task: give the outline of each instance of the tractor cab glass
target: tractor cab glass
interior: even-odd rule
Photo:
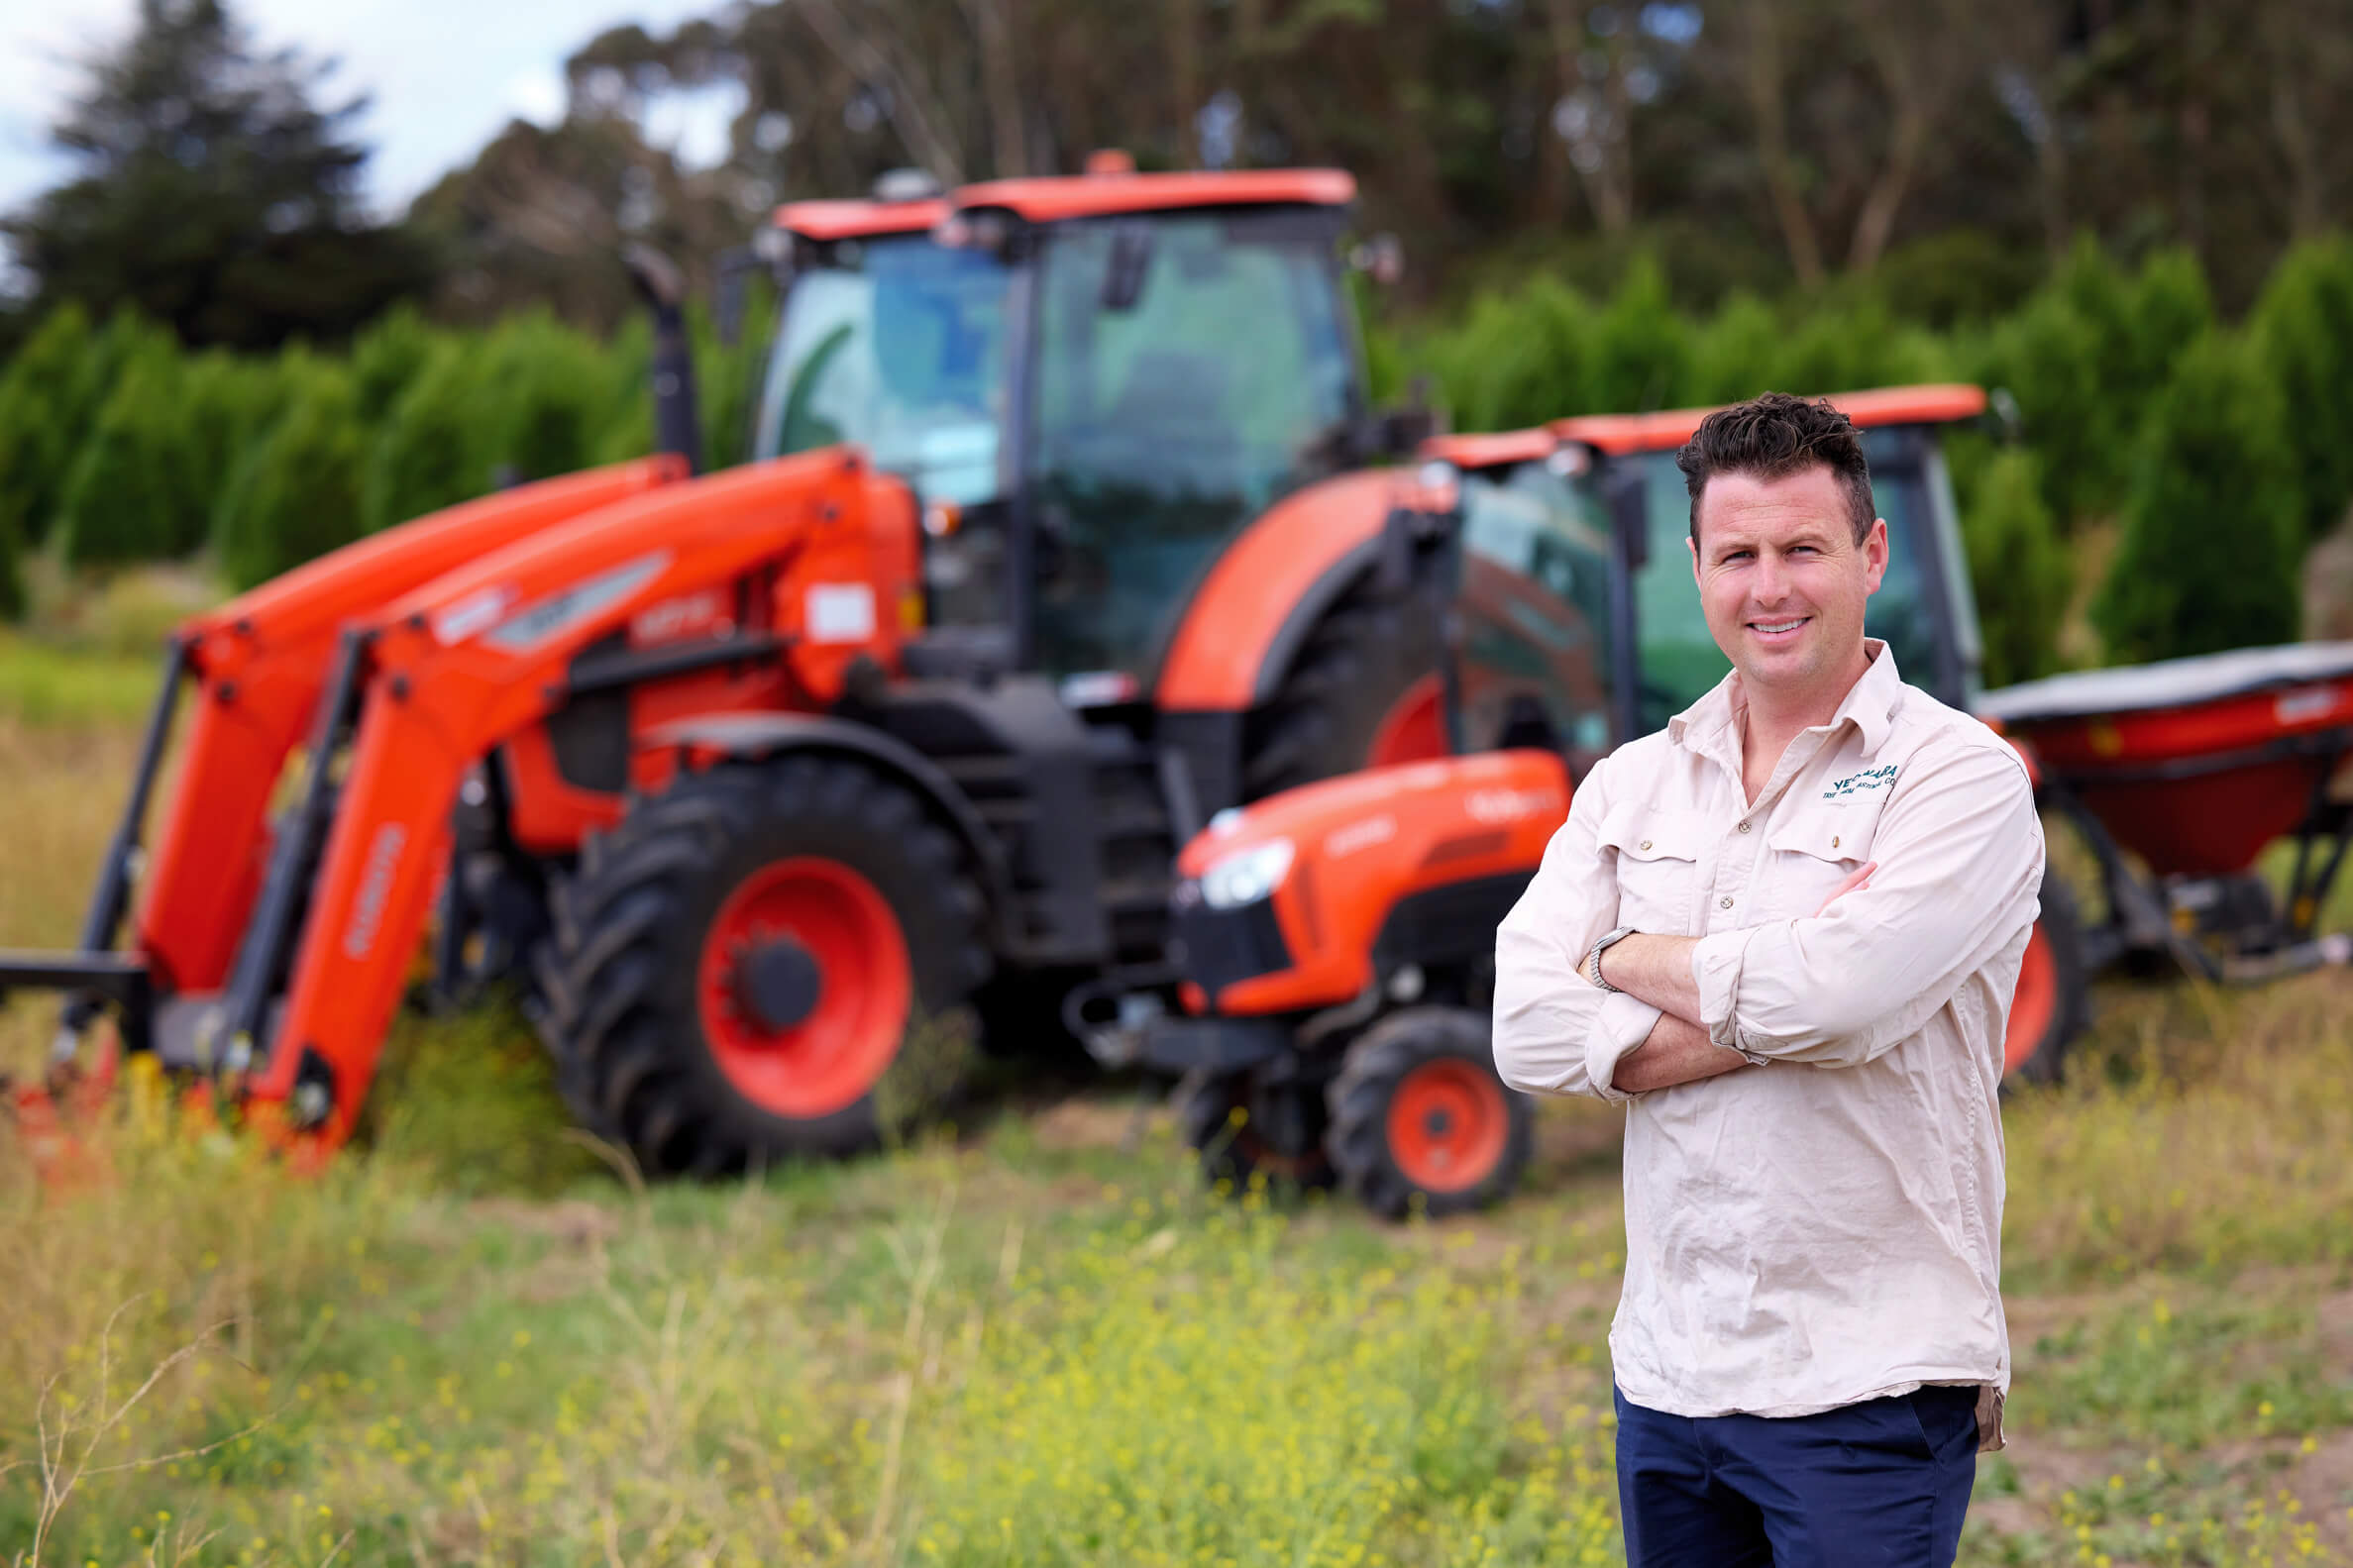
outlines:
[[[1457,606],[1463,639],[1457,668],[1461,739],[1471,751],[1534,745],[1588,762],[1609,750],[1613,656],[1613,548],[1608,516],[1592,486],[1577,482],[1568,463],[1523,463],[1500,472],[1466,472],[1460,483],[1462,525]]]
[[[836,243],[794,278],[763,388],[755,450],[762,459],[849,442],[862,446],[880,468],[906,476],[925,498],[969,509],[999,498],[999,454],[1005,426],[1007,267],[981,250],[945,248],[918,234]]]
[[[1144,679],[1191,588],[1227,540],[1282,495],[1335,470],[1340,435],[1359,412],[1354,342],[1335,253],[1337,215],[1282,209],[1167,213],[1057,224],[1044,241],[1038,264],[1035,367],[1024,468],[1034,544],[1031,633],[1034,663],[1055,674],[1123,671]]]
[[[1886,642],[1904,679],[1952,705],[1964,707],[1975,693],[1979,657],[1976,612],[1962,561],[1954,503],[1932,431],[1916,425],[1861,431],[1872,477],[1876,510],[1888,525],[1889,559],[1880,589],[1867,602],[1866,633]],[[1640,733],[1656,730],[1710,689],[1731,667],[1711,637],[1690,569],[1688,491],[1671,450],[1618,460],[1644,466],[1647,559],[1634,575],[1633,594],[1638,649]]]

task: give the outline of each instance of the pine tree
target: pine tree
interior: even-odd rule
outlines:
[[[2130,662],[2291,641],[2298,635],[2302,497],[2292,480],[2277,392],[2245,341],[2211,329],[2183,354],[2150,414],[2139,444],[2123,538],[2091,613],[2113,660]]]
[[[71,565],[90,566],[171,558],[191,549],[204,533],[205,507],[193,452],[181,366],[170,353],[145,354],[123,370],[74,462],[67,480],[61,510],[62,555]]]
[[[2300,245],[2282,261],[2261,297],[2251,323],[2263,360],[2282,397],[2286,434],[2304,500],[2302,523],[2306,538],[2318,538],[2337,527],[2353,499],[2353,243],[2341,237]]]
[[[139,0],[137,28],[122,48],[91,62],[82,95],[53,129],[53,143],[79,164],[78,174],[2,223],[45,307],[72,299],[103,312],[129,306],[169,325],[184,342],[264,349],[296,335],[339,339],[394,298],[423,287],[431,270],[425,249],[404,231],[367,224],[358,208],[360,173],[370,154],[348,135],[366,100],[316,107],[327,71],[287,52],[260,52],[220,0]]]
[[[69,303],[50,313],[0,376],[0,528],[22,544],[36,544],[47,534],[60,498],[65,474],[95,410],[96,390],[91,372],[94,334],[85,311]]]
[[[358,538],[361,532],[361,484],[364,445],[356,414],[357,402],[349,374],[337,365],[311,364],[285,415],[264,439],[239,476],[235,492],[223,508],[219,545],[223,570],[238,587],[249,587]]]
[[[2069,557],[2043,496],[2038,465],[2031,451],[2012,447],[1993,454],[1967,476],[1962,502],[1962,527],[1983,643],[1982,679],[1987,686],[2001,686],[2049,674],[2057,668],[2057,636],[2073,587]]]

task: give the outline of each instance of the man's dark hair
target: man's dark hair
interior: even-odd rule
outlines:
[[[1849,418],[1826,399],[1810,400],[1781,392],[1769,392],[1709,414],[1677,454],[1676,464],[1685,475],[1690,505],[1690,537],[1696,546],[1701,498],[1708,479],[1719,472],[1750,474],[1763,479],[1778,479],[1818,464],[1827,467],[1849,498],[1855,540],[1860,545],[1869,535],[1875,513],[1869,469],[1857,431]]]

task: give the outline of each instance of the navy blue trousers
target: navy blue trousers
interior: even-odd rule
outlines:
[[[1977,1446],[1976,1388],[1931,1387],[1800,1418],[1729,1415],[1696,1419],[1651,1411],[1616,1396],[1618,1480],[1629,1568],[1950,1568],[1956,1555],[1974,1475]]]

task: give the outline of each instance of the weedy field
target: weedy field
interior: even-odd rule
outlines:
[[[245,1147],[178,1134],[157,1095],[134,1084],[110,1132],[113,1181],[65,1196],[40,1194],[0,1133],[0,1562],[77,1564],[219,1562],[1410,1565],[1617,1561],[1605,1333],[1621,1267],[1615,1116],[1598,1106],[1548,1106],[1530,1191],[1475,1220],[1387,1227],[1340,1203],[1208,1195],[1140,1085],[1052,1090],[1001,1074],[941,1128],[877,1159],[716,1187],[642,1188],[566,1131],[529,1031],[497,1008],[400,1025],[365,1147],[316,1180],[292,1179]],[[2006,1274],[2018,1364],[2009,1452],[1983,1461],[1963,1560],[1975,1564],[2286,1564],[2353,1558],[2353,982],[2329,975],[2232,996],[2177,986],[2111,988],[2067,1087],[2009,1101]],[[68,941],[129,765],[147,667],[0,645],[0,795],[10,851],[0,886],[0,945]],[[0,1015],[0,1063],[37,1061],[50,1011],[21,998]]]

